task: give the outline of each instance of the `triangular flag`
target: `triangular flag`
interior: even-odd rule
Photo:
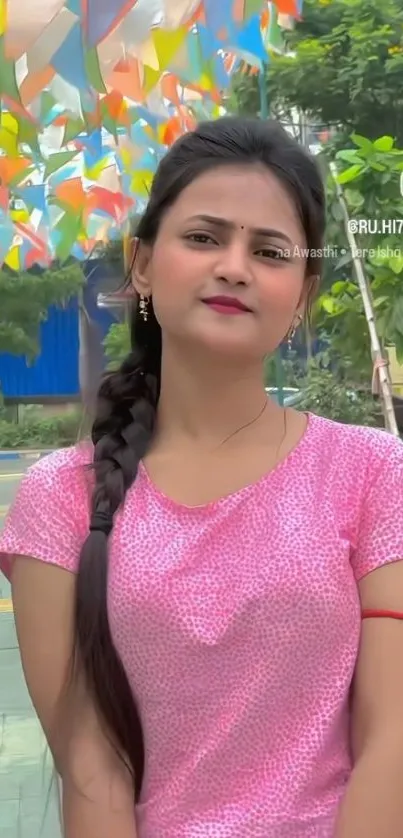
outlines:
[[[65,151],[52,154],[48,159],[46,163],[44,177],[46,179],[52,174],[57,171],[62,167],[72,160],[77,155],[77,151],[75,150],[73,151]]]
[[[6,29],[7,12],[6,5],[6,0],[0,0],[0,36],[1,36],[5,33]]]
[[[107,91],[106,85],[101,73],[100,64],[97,50],[95,47],[88,50],[85,55],[85,65],[88,79],[92,87],[98,92],[102,94],[106,93]]]
[[[58,185],[55,191],[55,195],[58,200],[63,203],[68,211],[81,212],[83,206],[86,198],[81,179],[77,177],[65,181]]]
[[[18,123],[14,116],[11,113],[3,112],[0,119],[0,149],[9,157],[18,157],[19,152],[18,143]]]
[[[235,39],[232,45],[238,52],[241,52],[248,57],[254,58],[261,62],[267,61],[267,52],[264,47],[260,23],[260,19],[257,15],[250,18],[246,25],[239,30]]]
[[[28,206],[44,212],[46,209],[45,187],[42,183],[37,185],[29,185],[20,187],[17,192]]]
[[[6,58],[5,35],[0,35],[0,96],[7,96],[20,105],[21,105],[20,95],[16,79],[15,65],[13,61],[8,61]]]
[[[82,0],[67,0],[66,7],[66,8],[78,17],[80,17],[82,12]]]
[[[148,199],[150,192],[153,178],[153,174],[149,171],[136,170],[132,178],[131,185],[131,190],[134,194]]]
[[[143,87],[146,93],[149,93],[157,84],[161,76],[161,70],[155,70],[148,66],[145,66],[144,70]]]
[[[218,41],[210,30],[200,24],[199,24],[197,28],[197,33],[200,45],[203,60],[209,60],[221,47],[220,41]]]
[[[78,20],[70,30],[60,46],[54,54],[51,60],[51,65],[62,78],[74,87],[81,91],[89,88],[89,82],[87,76],[86,66],[82,35],[82,29]]]
[[[21,263],[20,258],[20,249],[18,245],[16,245],[11,247],[4,260],[4,262],[8,267],[16,272],[20,270]]]
[[[65,128],[63,140],[63,145],[65,145],[72,140],[77,138],[84,129],[84,121],[80,118],[72,118],[67,121]]]
[[[2,213],[0,213],[0,266],[9,251],[13,241],[14,237],[14,229],[12,224],[9,218]]]
[[[247,19],[252,16],[262,11],[262,4],[261,0],[244,0],[244,18]]]
[[[0,210],[8,212],[9,204],[10,196],[9,189],[5,186],[0,185]],[[0,225],[1,223],[1,216],[0,218]]]
[[[233,20],[232,14],[233,0],[204,0],[204,6],[207,29],[216,35],[224,28],[228,27]],[[262,4],[260,1],[260,7]]]
[[[57,234],[58,241],[56,245],[56,250],[57,256],[61,261],[65,261],[69,256],[82,228],[82,221],[81,216],[74,213],[65,213],[55,227],[55,231]]]
[[[103,40],[111,30],[116,28],[123,19],[125,15],[131,8],[135,4],[135,0],[112,0],[86,0],[86,39],[90,48],[95,46]]]
[[[160,70],[166,70],[180,48],[188,34],[188,30],[184,27],[172,31],[164,30],[158,28],[152,31],[152,36],[159,64]]]

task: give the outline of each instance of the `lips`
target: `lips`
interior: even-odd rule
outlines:
[[[214,296],[203,300],[204,303],[214,308],[226,309],[229,310],[235,310],[239,312],[251,312],[251,309],[246,306],[246,305],[236,298],[225,296]]]

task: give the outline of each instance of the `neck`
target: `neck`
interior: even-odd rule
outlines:
[[[272,414],[278,408],[270,403],[263,412],[267,399],[264,386],[261,364],[255,362],[242,367],[237,363],[220,359],[220,363],[213,363],[209,357],[199,358],[187,352],[165,346],[162,357],[161,380],[161,391],[158,412],[158,430],[157,435],[160,441],[173,443],[179,438],[209,446],[213,445],[262,415]]]

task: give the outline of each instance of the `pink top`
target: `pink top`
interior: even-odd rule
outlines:
[[[114,639],[140,707],[144,725],[147,761],[142,798],[137,810],[139,838],[331,838],[339,803],[350,775],[348,700],[360,635],[360,608],[356,582],[375,568],[403,557],[403,444],[383,431],[341,425],[311,415],[308,428],[300,444],[277,468],[254,484],[216,502],[195,508],[177,504],[163,496],[150,481],[143,466],[117,518],[110,545],[109,616]],[[26,554],[75,572],[81,544],[87,534],[88,512],[85,464],[91,455],[88,446],[55,452],[32,467],[23,481],[0,540],[3,571],[10,571],[5,554]]]

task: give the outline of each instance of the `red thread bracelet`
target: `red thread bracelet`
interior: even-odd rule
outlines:
[[[403,612],[391,611],[386,610],[364,609],[362,612],[362,619],[371,618],[379,618],[377,617],[395,619],[399,620],[403,620]]]

